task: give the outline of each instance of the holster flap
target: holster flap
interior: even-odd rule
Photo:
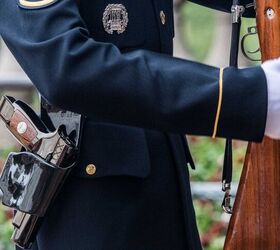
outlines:
[[[38,216],[43,216],[48,208],[49,204],[71,168],[60,168],[50,164],[38,156],[29,152],[25,152],[15,153],[10,153],[6,162],[0,178],[0,188],[3,193],[3,198],[2,203],[6,206],[19,210],[25,213],[34,214]]]

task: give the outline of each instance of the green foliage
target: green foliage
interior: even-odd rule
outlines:
[[[204,7],[191,3],[186,3],[180,10],[180,31],[182,38],[182,42],[186,49],[196,60],[200,61],[204,61],[208,55],[211,49],[215,36],[215,16],[214,11]]]
[[[199,200],[195,200],[194,203],[194,207],[195,207],[197,223],[200,233],[200,234],[205,233],[208,231],[213,221],[212,214],[213,216],[213,207],[211,203],[208,203],[203,206]],[[208,216],[205,216],[206,215]]]
[[[17,150],[13,147],[8,147],[10,148],[0,148],[0,162],[3,158],[4,161],[6,159],[10,152]],[[1,166],[0,168],[1,170]]]
[[[223,161],[224,156],[225,140],[223,139],[214,139],[203,137],[189,137],[190,146],[196,165],[196,170],[191,171],[191,179],[194,181],[221,181]],[[202,244],[205,250],[219,250],[223,249],[224,241],[227,228],[227,223],[222,220],[223,213],[220,202],[216,202],[208,200],[194,200],[194,205],[196,213],[196,218],[201,239]],[[247,143],[237,141],[233,141],[233,164],[234,168],[233,173],[233,180],[238,182],[243,164],[247,145]],[[221,192],[219,189],[217,192]]]
[[[191,150],[193,154],[194,160],[196,164],[196,170],[192,172],[192,181],[207,181],[216,179],[218,174],[221,169],[223,160],[224,142],[221,140],[214,140],[203,138],[194,137],[190,140],[191,144]]]
[[[211,244],[211,245],[208,246],[203,249],[205,250],[222,250],[224,245],[225,237],[223,236],[219,236],[215,238],[214,238]]]
[[[196,211],[196,215],[197,223],[203,247],[206,250],[219,250],[223,249],[224,242],[225,238],[225,233],[227,228],[227,224],[221,220],[221,211],[220,204],[214,202],[208,201],[198,200],[194,200],[194,206]]]
[[[196,165],[196,170],[191,172],[191,177],[193,181],[220,181],[224,157],[225,141],[224,139],[212,139],[204,137],[190,137],[189,140],[191,149]],[[233,178],[235,181],[239,180],[240,172],[242,168],[246,147],[245,143],[238,142],[234,142],[233,145],[234,149],[233,156],[233,161],[234,171]]]
[[[39,113],[40,111],[40,96],[38,92],[39,91],[34,90],[36,91],[33,91],[32,96],[32,106],[35,111]]]
[[[10,214],[6,211],[8,210],[4,210],[3,206],[0,205],[0,250],[10,250],[14,249],[13,243],[12,245],[10,241],[11,240],[9,240],[12,234],[12,229],[13,231],[11,219],[6,215]]]

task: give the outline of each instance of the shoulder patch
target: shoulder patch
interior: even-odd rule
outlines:
[[[19,6],[26,9],[38,9],[47,7],[57,2],[59,0],[18,0]]]

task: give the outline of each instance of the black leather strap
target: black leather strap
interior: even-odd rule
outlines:
[[[231,41],[230,60],[229,65],[233,67],[238,67],[238,60],[239,44],[240,36],[241,18],[243,11],[244,13],[245,7],[239,5],[239,0],[233,0],[232,11],[232,32]],[[223,171],[222,180],[223,186],[222,188],[224,192],[226,192],[225,198],[222,205],[226,212],[231,213],[230,196],[230,191],[232,179],[232,170],[233,166],[232,159],[232,139],[228,138],[226,141],[224,158]]]

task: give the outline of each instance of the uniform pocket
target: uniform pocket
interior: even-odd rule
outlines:
[[[150,171],[150,162],[148,149],[145,134],[143,129],[100,123],[86,122],[84,126],[79,159],[72,173],[73,175],[82,177],[93,178],[108,176],[130,176],[141,177],[143,178],[149,175]]]

